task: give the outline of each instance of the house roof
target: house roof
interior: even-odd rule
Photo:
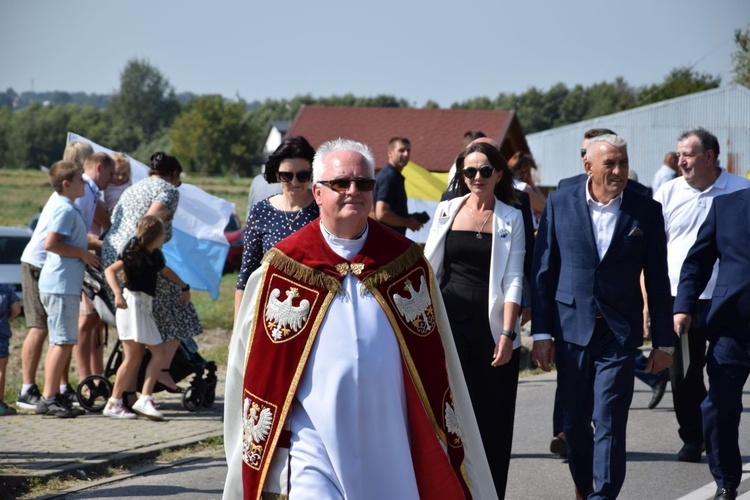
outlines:
[[[411,160],[433,172],[447,172],[461,150],[463,135],[468,130],[481,130],[489,137],[501,144],[501,150],[507,159],[517,151],[528,151],[528,146],[518,121],[513,111],[498,111],[451,109],[429,109],[304,106],[299,110],[286,136],[303,135],[315,149],[325,141],[341,137],[356,140],[368,144],[374,153],[378,169],[387,163],[387,143],[392,136],[404,136],[410,139],[412,153]]]

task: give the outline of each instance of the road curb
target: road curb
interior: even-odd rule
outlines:
[[[27,471],[16,474],[0,474],[0,489],[2,493],[2,500],[12,500],[19,494],[26,492],[35,483],[46,482],[54,478],[66,475],[85,477],[91,473],[115,466],[153,459],[163,452],[177,450],[193,445],[212,438],[218,438],[223,436],[223,429],[190,436],[190,437],[114,453],[78,462],[70,462],[54,468],[35,471]],[[56,498],[60,493],[45,496],[40,498]]]

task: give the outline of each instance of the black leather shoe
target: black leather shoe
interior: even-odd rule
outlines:
[[[652,398],[648,405],[648,409],[653,409],[659,404],[663,397],[665,392],[668,379],[668,372],[665,371],[659,378],[656,383],[652,388]]]
[[[678,453],[677,457],[679,461],[697,463],[701,461],[701,456],[706,447],[701,443],[685,443],[682,448]]]
[[[567,445],[565,440],[564,433],[560,432],[557,436],[555,436],[552,440],[550,444],[550,451],[552,454],[556,454],[563,458],[567,457]]]
[[[725,488],[719,487],[714,498],[716,500],[735,500],[737,497],[737,490],[732,488]]]

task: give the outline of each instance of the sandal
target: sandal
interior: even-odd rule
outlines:
[[[184,393],[184,389],[176,384],[174,387],[169,387],[163,383],[157,380],[155,385],[154,392],[158,392],[165,391],[172,394],[180,394]],[[169,369],[162,369],[161,372],[169,372]]]

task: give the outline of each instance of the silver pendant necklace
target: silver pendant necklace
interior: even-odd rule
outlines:
[[[292,232],[293,230],[293,223],[298,219],[302,212],[302,209],[300,209],[293,218],[290,219],[286,211],[282,211],[286,220],[287,220],[289,231]]]
[[[472,207],[470,207],[471,216],[472,222],[473,222],[475,226],[477,231],[476,236],[477,239],[481,239],[483,238],[482,234],[482,230],[486,224],[488,220],[492,214],[492,212],[488,213],[488,214],[481,226],[477,226],[474,216],[474,212]]]

